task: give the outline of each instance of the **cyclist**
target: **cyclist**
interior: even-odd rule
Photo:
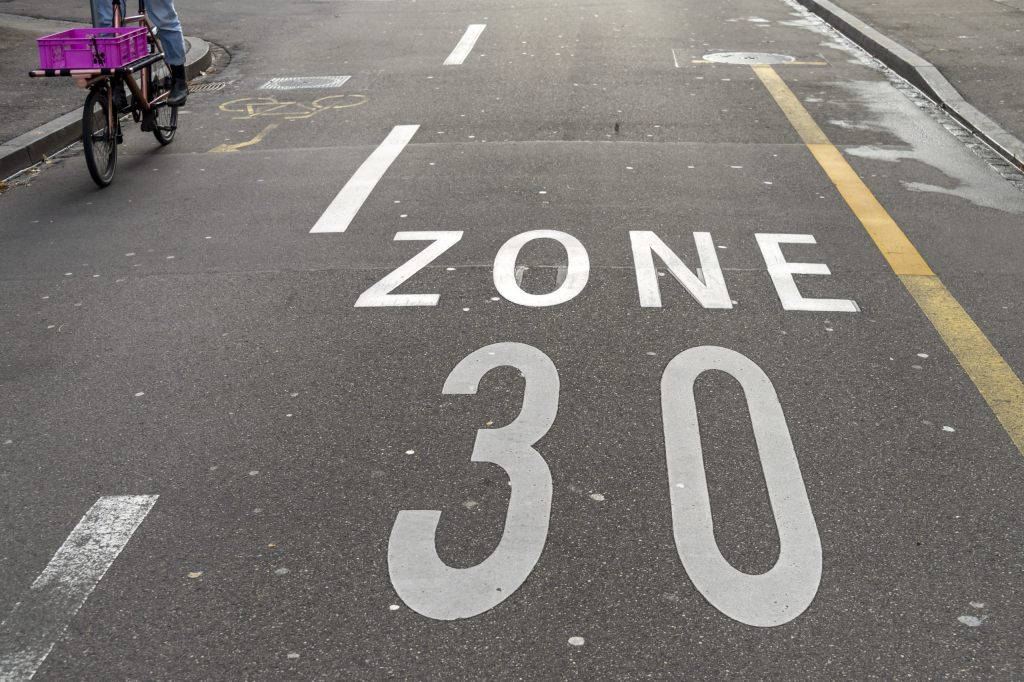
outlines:
[[[150,0],[146,3],[147,15],[157,28],[159,37],[172,78],[171,90],[167,103],[173,107],[179,107],[185,104],[188,96],[188,87],[184,64],[186,49],[180,21],[172,0]],[[113,0],[93,0],[97,25],[101,27],[108,27],[113,25]],[[121,107],[126,98],[122,90],[115,93],[115,99],[122,100]],[[120,0],[121,4],[122,16],[126,16],[125,0]]]

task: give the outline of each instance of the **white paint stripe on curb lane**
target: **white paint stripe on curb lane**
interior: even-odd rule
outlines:
[[[157,495],[101,497],[85,514],[19,603],[13,609],[0,626],[0,680],[7,682],[21,682],[32,678],[63,634],[71,621],[157,501]]]
[[[312,233],[324,233],[345,232],[365,201],[381,178],[418,130],[419,125],[400,125],[395,127],[348,181],[310,231]]]
[[[466,58],[472,50],[476,42],[486,27],[486,24],[471,24],[468,28],[456,46],[451,53],[443,63],[446,66],[463,64]]]

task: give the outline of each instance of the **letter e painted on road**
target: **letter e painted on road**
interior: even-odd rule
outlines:
[[[831,312],[859,312],[860,308],[854,300],[845,299],[803,298],[792,275],[831,275],[828,265],[817,263],[794,263],[786,261],[779,244],[817,244],[813,235],[801,234],[768,234],[760,233],[755,236],[784,310]]]

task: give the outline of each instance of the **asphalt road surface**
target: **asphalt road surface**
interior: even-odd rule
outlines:
[[[1019,377],[1024,375],[1024,197],[933,107],[820,24],[782,0],[465,2],[412,0],[182,3],[186,33],[204,36],[232,54],[191,98],[170,147],[128,128],[113,186],[98,191],[75,151],[0,197],[0,619],[0,678],[75,680],[882,678],[1020,679],[1024,674],[1024,420]],[[709,54],[772,53],[722,64]],[[54,16],[83,14],[71,0],[55,3]]]

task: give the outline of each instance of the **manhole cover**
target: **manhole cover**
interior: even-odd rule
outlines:
[[[210,92],[216,92],[222,90],[226,87],[227,83],[223,82],[211,82],[209,83],[189,84],[189,91],[190,93]]]
[[[732,64],[757,65],[785,64],[795,61],[794,57],[780,54],[751,52],[724,52],[705,55],[703,59],[709,62]]]
[[[350,76],[325,76],[285,77],[273,78],[261,86],[260,89],[283,90],[308,89],[317,89],[340,88],[345,82],[349,80]]]

